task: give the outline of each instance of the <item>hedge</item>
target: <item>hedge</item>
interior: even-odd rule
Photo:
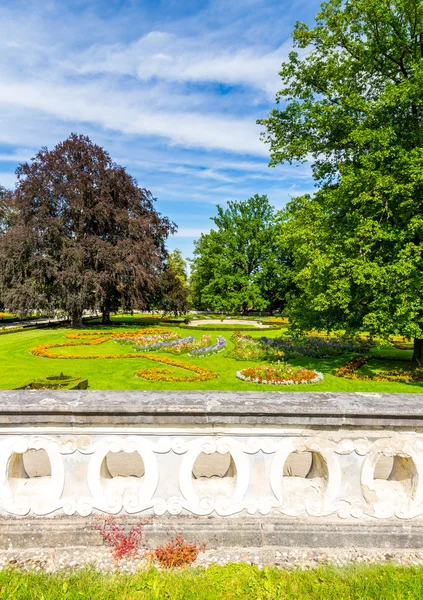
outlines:
[[[268,331],[282,328],[274,325],[264,329],[253,326],[246,325],[228,324],[209,324],[197,326],[193,325],[182,325],[178,326],[182,329],[185,329],[203,331],[254,331]]]
[[[52,389],[73,390],[77,389],[84,390],[88,388],[88,379],[85,379],[77,375],[66,375],[62,373],[59,375],[51,376],[47,376],[43,378],[39,378],[35,380],[29,381],[23,385],[15,389],[19,390],[26,389],[32,389],[36,390],[45,389]]]

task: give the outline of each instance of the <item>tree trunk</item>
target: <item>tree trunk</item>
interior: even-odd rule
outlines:
[[[414,345],[412,361],[412,365],[418,367],[423,366],[423,339],[421,338],[414,338]]]
[[[71,326],[75,328],[79,328],[82,327],[82,313],[78,312],[73,312],[71,315]]]
[[[110,310],[104,309],[102,312],[102,324],[109,324],[111,323],[110,314]]]

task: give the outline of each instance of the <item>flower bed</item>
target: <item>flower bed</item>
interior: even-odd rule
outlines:
[[[169,358],[153,356],[148,353],[135,352],[130,354],[85,355],[65,355],[52,352],[51,349],[60,347],[98,345],[103,343],[113,338],[113,334],[110,334],[106,337],[95,337],[91,340],[84,340],[87,336],[87,332],[81,332],[81,341],[78,343],[69,342],[39,345],[30,351],[33,355],[45,358],[66,359],[111,359],[142,358],[163,364],[183,369],[195,373],[195,375],[190,377],[172,377],[173,372],[168,369],[144,369],[137,371],[136,376],[152,381],[183,382],[192,382],[205,381],[219,377],[219,373],[205,369],[201,367]],[[69,334],[66,338],[71,336],[75,339],[75,334]]]
[[[300,367],[293,367],[288,364],[279,364],[275,366],[263,365],[255,367],[250,367],[237,372],[236,377],[244,381],[263,384],[282,385],[291,385],[317,383],[323,380],[323,373]]]
[[[376,345],[372,340],[348,340],[334,337],[312,336],[300,336],[298,337],[288,336],[272,339],[262,336],[261,341],[265,344],[278,348],[284,351],[288,356],[304,356],[316,358],[326,358],[346,353],[359,352],[363,352]]]
[[[270,346],[264,343],[260,340],[255,339],[248,335],[242,334],[238,332],[233,332],[231,339],[234,345],[234,347],[231,353],[231,358],[242,361],[249,360],[272,361],[284,359],[285,353],[281,350]]]
[[[152,351],[157,350],[164,349],[171,346],[184,343],[184,341],[193,338],[193,335],[188,338],[181,338],[176,334],[163,334],[165,335],[153,336],[147,336],[144,338],[139,338],[137,344],[134,349],[136,351]],[[143,343],[147,340],[147,344]]]
[[[204,357],[212,355],[221,352],[226,348],[227,344],[226,340],[223,336],[218,336],[215,344],[207,346],[200,347],[196,347],[187,355],[189,356]],[[211,336],[202,336],[202,340],[204,338]]]
[[[332,373],[336,376],[348,379],[385,382],[389,381],[401,383],[408,383],[412,382],[423,381],[423,370],[419,369],[399,369],[383,370],[370,375],[365,375],[356,372],[371,360],[372,356],[359,356],[344,364]]]
[[[189,336],[185,338],[177,338],[175,339],[158,341],[154,343],[146,345],[140,346],[136,346],[134,350],[138,352],[139,351],[147,351],[162,350],[171,351],[173,346],[182,347],[186,344],[188,344],[194,340],[194,336]],[[181,353],[185,350],[181,350],[180,354]]]
[[[137,370],[136,375],[137,377],[141,377],[150,381],[181,382],[194,382],[211,380],[219,377],[219,374],[215,372],[198,366],[193,364],[185,363],[169,358],[146,355],[143,356],[149,359],[157,362],[187,370],[195,373],[195,376],[187,377],[171,377],[172,372],[168,369],[150,369],[152,368]]]

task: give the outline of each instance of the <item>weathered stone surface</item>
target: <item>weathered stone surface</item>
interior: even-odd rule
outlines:
[[[227,547],[246,548],[250,547],[321,548],[340,548],[417,549],[423,547],[423,525],[388,524],[380,523],[363,526],[358,523],[325,523],[314,521],[303,523],[287,519],[269,519],[265,522],[256,518],[215,520],[192,517],[162,517],[153,519],[143,526],[144,542],[151,548],[164,543],[177,534],[182,535],[185,539],[199,543],[206,542],[209,549]],[[99,534],[93,527],[98,521],[90,519],[61,518],[63,519],[34,519],[30,520],[14,519],[1,520],[0,533],[0,548],[61,547],[101,546],[103,543]],[[128,529],[139,522],[138,518],[129,517],[126,524]]]
[[[68,423],[126,424],[136,423],[155,424],[171,423],[242,424],[288,424],[354,426],[423,426],[423,394],[332,393],[328,392],[216,392],[190,391],[57,391],[5,390],[0,392],[0,424]]]

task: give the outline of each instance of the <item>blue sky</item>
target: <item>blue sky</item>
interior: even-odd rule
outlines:
[[[314,190],[308,165],[268,167],[268,150],[260,140],[260,128],[254,122],[268,114],[280,85],[278,70],[291,48],[290,34],[296,20],[311,22],[321,3],[314,0],[178,0],[66,0],[0,0],[0,184],[10,188],[14,186],[16,165],[31,158],[41,146],[52,147],[73,132],[86,134],[109,151],[112,157],[157,197],[157,209],[177,223],[180,231],[169,240],[169,249],[180,248],[186,257],[192,256],[193,240],[211,227],[216,204],[224,205],[229,200],[243,200],[256,193],[266,194],[276,207],[282,207],[291,196]]]

